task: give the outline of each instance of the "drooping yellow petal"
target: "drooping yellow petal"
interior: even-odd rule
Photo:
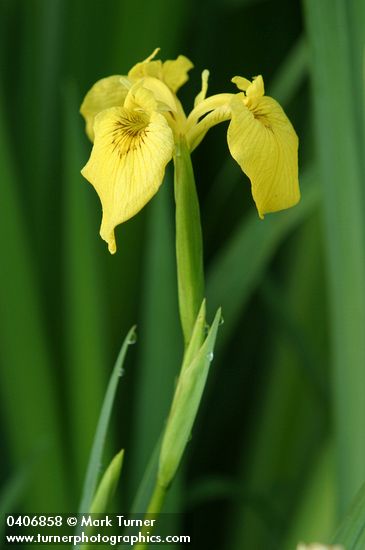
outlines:
[[[298,178],[298,138],[290,122],[279,104],[272,98],[265,96],[255,99],[255,105],[252,109],[248,106],[251,102],[242,92],[234,96],[230,104],[232,114],[228,132],[228,144],[231,154],[251,181],[252,193],[259,214],[262,219],[266,213],[282,210],[293,206],[299,201],[300,197]]]
[[[118,106],[122,106],[126,97],[131,84],[125,76],[119,75],[115,75],[101,79],[95,83],[86,95],[81,106],[80,111],[86,122],[86,132],[90,140],[94,141],[94,132],[93,128],[94,124],[95,116],[102,111],[111,107]]]
[[[186,57],[180,54],[177,59],[173,60],[168,60],[163,63],[162,70],[162,76],[163,80],[171,90],[175,93],[181,86],[187,82],[188,78],[188,71],[193,68],[193,63]]]
[[[172,132],[163,115],[154,111],[150,114],[140,111],[134,111],[119,107],[114,107],[100,113],[96,118],[94,127],[95,131],[95,140],[92,152],[89,160],[82,171],[83,176],[94,186],[101,200],[103,211],[103,217],[100,232],[101,237],[108,243],[109,251],[113,254],[116,250],[114,231],[116,226],[130,218],[142,209],[157,191],[162,182],[166,165],[171,158],[174,146]]]

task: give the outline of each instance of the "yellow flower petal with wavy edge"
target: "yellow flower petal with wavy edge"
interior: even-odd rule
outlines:
[[[179,88],[187,82],[188,78],[188,73],[194,66],[192,62],[186,57],[180,54],[176,60],[168,60],[163,63],[162,70],[162,79],[175,94]]]
[[[119,75],[115,75],[101,79],[95,83],[86,95],[82,103],[80,111],[86,122],[86,132],[90,140],[94,141],[94,132],[93,128],[94,124],[95,116],[102,111],[111,107],[118,106],[122,106],[129,90],[128,81],[125,76]]]
[[[140,111],[134,111],[119,107],[114,107],[100,113],[95,120],[95,140],[92,152],[89,160],[82,171],[83,176],[94,186],[102,203],[103,213],[100,235],[108,244],[109,252],[116,253],[116,245],[114,231],[115,227],[133,216],[140,211],[158,190],[162,182],[166,165],[172,157],[174,144],[172,133],[163,115],[154,111],[150,114]]]
[[[188,71],[192,69],[193,65],[191,61],[183,55],[179,55],[177,59],[173,60],[168,60],[164,62],[160,60],[153,60],[160,48],[156,48],[152,54],[143,61],[138,63],[129,71],[128,76],[130,80],[136,81],[145,77],[151,77],[159,80],[165,83],[174,94],[188,79]]]
[[[162,79],[162,60],[154,60],[154,58],[157,54],[161,48],[156,48],[146,59],[138,63],[132,67],[128,73],[128,79],[135,81],[142,78],[146,76],[150,76],[155,78]]]
[[[257,78],[253,83],[252,92],[249,96],[249,88],[247,88],[247,97],[242,93],[236,94],[232,99],[230,105],[232,115],[227,137],[231,154],[251,181],[252,193],[260,217],[263,218],[266,213],[278,211],[295,205],[300,199],[300,195],[298,179],[298,138],[295,131],[280,105],[273,98],[266,96],[260,96],[263,85]]]

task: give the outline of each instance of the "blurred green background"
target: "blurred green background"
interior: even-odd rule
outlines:
[[[0,0],[1,77],[0,98],[0,250],[1,476],[0,509],[5,512],[76,511],[99,411],[115,357],[130,325],[138,324],[138,343],[129,350],[101,469],[121,447],[126,449],[126,460],[113,509],[128,510],[167,415],[182,352],[182,342],[177,312],[172,174],[168,171],[163,189],[137,217],[117,229],[118,253],[112,258],[98,235],[101,212],[97,195],[79,174],[91,151],[78,110],[84,94],[99,77],[123,73],[160,45],[162,60],[183,53],[195,63],[190,80],[179,94],[188,112],[199,89],[201,70],[210,69],[210,94],[234,90],[231,77],[264,75],[267,93],[281,102],[299,134],[302,201],[295,209],[258,220],[251,198],[249,184],[227,151],[225,125],[212,129],[193,156],[203,224],[209,312],[222,305],[224,319],[206,393],[183,464],[165,511],[179,512],[184,531],[192,535],[196,548],[292,550],[298,541],[328,540],[365,477],[365,197],[365,107],[364,78],[365,2],[353,0],[200,0]]]

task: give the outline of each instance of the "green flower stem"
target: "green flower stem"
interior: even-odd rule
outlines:
[[[204,297],[203,250],[199,206],[190,154],[185,138],[181,137],[176,146],[174,157],[175,174],[174,179],[176,210],[176,248],[179,308],[184,340],[186,348],[190,340],[194,324]]]
[[[154,489],[146,514],[146,520],[151,515],[157,516],[160,512],[162,508],[166,495],[166,489],[162,485],[157,482]],[[144,525],[141,531],[142,536],[147,536],[147,531],[150,535],[154,527]],[[148,546],[148,542],[143,542],[136,545],[134,550],[145,550]]]
[[[161,510],[166,494],[166,488],[161,485],[162,484],[157,483],[156,485],[153,493],[148,507],[147,514],[158,514]]]
[[[174,157],[175,172],[174,177],[176,212],[176,250],[179,308],[184,341],[186,350],[191,339],[195,323],[204,298],[203,248],[199,206],[190,154],[185,138],[181,137],[176,146]],[[159,514],[163,505],[167,492],[167,488],[157,480],[146,514]],[[204,334],[203,329],[199,338],[200,342],[194,343],[197,350],[203,342]],[[135,548],[142,550],[147,547],[147,543],[142,543]]]

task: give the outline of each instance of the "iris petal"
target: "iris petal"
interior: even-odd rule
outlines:
[[[241,93],[234,96],[230,104],[232,116],[228,131],[228,144],[231,154],[251,181],[252,193],[259,214],[262,219],[266,213],[282,210],[293,206],[299,201],[300,197],[298,178],[298,138],[290,122],[279,104],[273,99],[266,96],[255,98],[253,109],[246,106],[252,102]]]
[[[163,75],[163,80],[172,91],[176,93],[179,88],[187,82],[188,78],[188,73],[193,67],[193,63],[186,57],[180,54],[177,59],[173,60],[168,60],[163,63],[162,71]]]
[[[193,64],[189,59],[180,54],[176,60],[168,60],[163,63],[161,60],[153,60],[154,56],[159,52],[157,48],[147,59],[137,64],[129,71],[128,76],[129,79],[134,81],[146,77],[151,77],[163,81],[174,94],[188,79],[188,71],[193,68]]]
[[[86,95],[81,106],[80,111],[86,122],[86,132],[90,140],[94,141],[94,129],[93,129],[95,117],[96,115],[105,109],[116,106],[122,106],[129,90],[128,81],[125,76],[119,75],[114,75],[112,76],[101,79],[95,83]]]
[[[171,158],[174,146],[172,132],[163,115],[156,112],[149,114],[139,111],[134,111],[119,107],[114,107],[100,113],[95,119],[95,140],[92,152],[89,160],[82,171],[83,176],[94,186],[102,203],[103,217],[100,232],[101,237],[108,243],[109,251],[113,254],[116,250],[114,231],[116,226],[130,218],[140,211],[158,190],[162,182],[166,165]]]

